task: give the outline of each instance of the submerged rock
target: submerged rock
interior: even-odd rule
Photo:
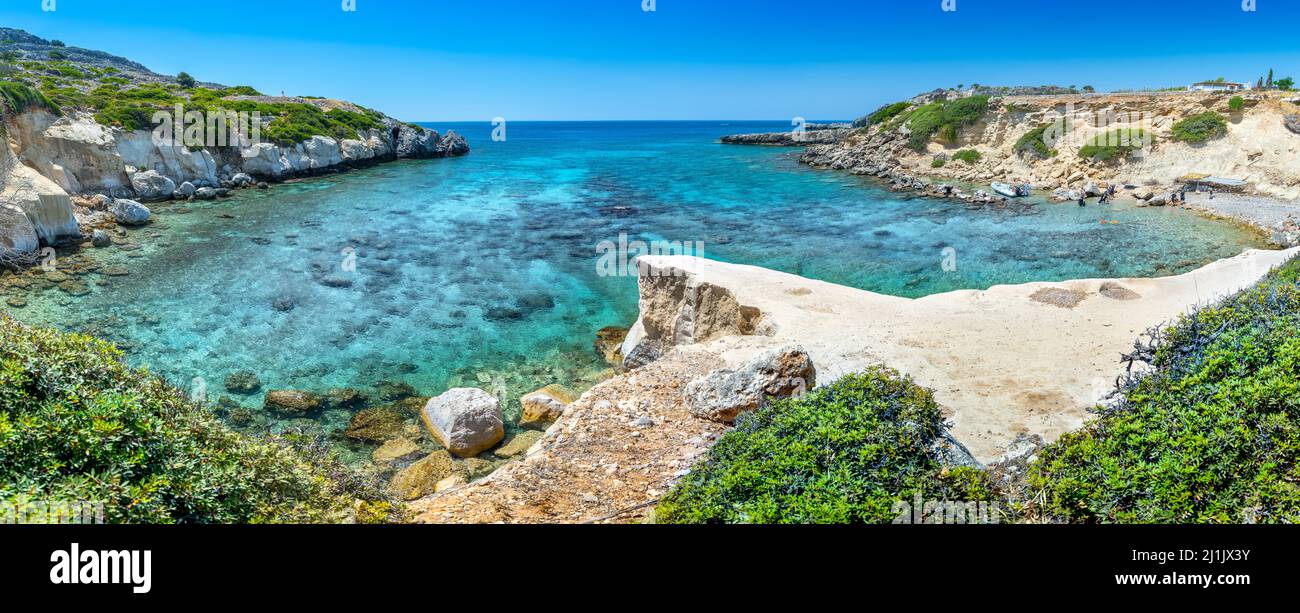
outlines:
[[[103,230],[96,229],[92,233],[91,241],[93,246],[99,248],[107,247],[112,244],[112,240],[109,234]]]
[[[573,395],[566,389],[558,385],[552,384],[525,395],[521,398],[522,412],[519,424],[522,427],[537,427],[557,420],[574,400]]]
[[[798,396],[815,386],[815,369],[811,359],[805,350],[795,345],[769,349],[748,360],[735,370],[724,369],[714,371],[688,384],[685,391],[685,397],[691,414],[713,421],[729,423],[742,413],[756,410],[768,404],[770,400]]]
[[[602,356],[607,363],[613,365],[621,365],[623,357],[621,347],[628,334],[628,329],[614,326],[609,326],[599,330],[593,343],[593,347],[598,354]]]
[[[454,465],[451,456],[445,451],[437,451],[401,470],[391,480],[388,488],[390,493],[401,500],[414,500],[435,493],[437,484],[452,474],[454,470]]]
[[[151,214],[150,210],[140,203],[134,200],[120,198],[115,200],[109,206],[109,210],[117,223],[128,226],[141,225],[149,221]]]
[[[233,393],[245,395],[253,394],[261,389],[262,384],[259,377],[255,373],[248,371],[238,371],[228,375],[225,381],[225,385],[226,389]]]
[[[294,416],[302,416],[320,410],[324,404],[320,396],[309,392],[294,390],[273,390],[267,392],[264,402],[264,408],[271,411],[285,415]]]
[[[510,458],[525,453],[534,444],[543,437],[543,433],[535,430],[527,430],[519,433],[493,452],[496,456],[504,458]]]
[[[472,457],[492,447],[504,438],[504,430],[499,401],[485,391],[475,388],[454,388],[436,397],[430,399],[421,412],[423,422],[433,437],[451,452],[460,457]]]
[[[391,407],[380,407],[361,411],[353,416],[345,433],[346,437],[353,440],[378,443],[395,438],[401,435],[404,429],[404,420],[400,413]]]
[[[372,453],[372,460],[377,464],[384,466],[392,462],[405,459],[420,452],[418,444],[410,438],[402,437],[389,440],[384,443]]]

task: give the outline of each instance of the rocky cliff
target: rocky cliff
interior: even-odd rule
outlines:
[[[8,254],[31,253],[42,245],[81,237],[70,195],[92,195],[145,201],[214,197],[240,187],[405,158],[433,158],[463,155],[470,149],[464,139],[451,130],[442,134],[345,101],[322,98],[264,96],[247,87],[230,87],[156,74],[139,64],[104,52],[69,47],[17,30],[0,28],[3,56],[0,61],[0,113],[5,144],[0,149],[0,250]],[[156,136],[151,114],[178,108],[202,113],[243,112],[260,122],[247,143],[225,138],[207,146],[188,146]]]
[[[1250,91],[1237,93],[1185,92],[989,96],[986,109],[975,118],[928,138],[915,138],[914,129],[932,119],[932,108],[923,110],[933,99],[909,101],[902,110],[873,123],[864,118],[858,130],[838,143],[809,147],[802,160],[813,165],[887,177],[922,176],[942,180],[984,182],[992,180],[1030,183],[1041,189],[1081,190],[1089,183],[1111,183],[1167,190],[1180,176],[1199,174],[1244,179],[1250,191],[1281,198],[1300,198],[1300,134],[1288,129],[1287,118],[1300,110],[1285,92]],[[1110,133],[1134,134],[1140,129],[1150,145],[1113,155],[1089,155],[1083,148],[1100,137],[1104,145]],[[1180,122],[1211,112],[1223,119],[1226,129],[1196,143],[1182,138],[1174,129]],[[979,153],[957,161],[952,155],[965,149]]]

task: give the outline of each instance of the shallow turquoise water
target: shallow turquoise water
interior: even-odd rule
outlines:
[[[799,166],[795,150],[715,144],[726,133],[788,129],[782,123],[511,123],[506,142],[492,142],[488,123],[454,126],[468,137],[474,152],[461,159],[404,162],[281,186],[216,202],[156,206],[157,223],[129,233],[142,249],[94,251],[95,258],[129,267],[129,276],[87,275],[92,292],[76,298],[51,287],[28,295],[29,307],[8,310],[22,320],[91,332],[126,345],[131,360],[183,383],[202,377],[212,398],[222,394],[227,373],[254,370],[267,388],[367,387],[382,379],[406,381],[428,396],[455,384],[505,388],[511,398],[547,383],[595,380],[604,367],[590,349],[594,331],[606,325],[629,325],[637,313],[634,279],[596,276],[597,243],[626,233],[632,238],[703,241],[705,257],[752,264],[885,293],[912,296],[998,284],[1076,278],[1175,274],[1261,244],[1255,235],[1178,210],[1039,204],[1028,211],[968,210],[963,204],[899,196],[866,179]],[[957,271],[941,270],[945,246],[956,250]],[[352,282],[348,288],[321,284],[326,275]],[[348,249],[355,250],[356,272],[343,271]],[[258,396],[236,397],[250,408],[261,404]],[[287,312],[272,307],[277,299],[294,304]]]

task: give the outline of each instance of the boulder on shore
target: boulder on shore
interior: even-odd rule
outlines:
[[[475,388],[453,388],[436,397],[430,399],[421,410],[421,416],[424,424],[434,438],[452,453],[461,457],[472,457],[491,448],[504,438],[504,425],[502,420],[499,401],[485,391]]]
[[[756,410],[768,404],[770,400],[800,395],[815,386],[815,368],[807,352],[798,346],[785,346],[766,350],[747,361],[735,370],[725,369],[714,371],[691,382],[685,389],[685,396],[690,412],[698,417],[728,424],[742,413]]]
[[[140,199],[144,201],[153,201],[170,199],[175,191],[176,186],[173,180],[153,170],[133,173],[130,178],[132,187]]]
[[[140,203],[134,200],[120,198],[114,200],[109,207],[109,211],[118,224],[130,226],[141,225],[146,223],[150,220],[151,213],[149,209]]]
[[[522,427],[539,427],[557,420],[574,400],[573,395],[566,389],[558,385],[552,384],[525,395],[521,398],[522,412],[519,424]]]

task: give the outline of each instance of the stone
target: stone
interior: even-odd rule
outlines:
[[[240,188],[246,187],[255,183],[255,180],[248,174],[240,172],[232,176],[230,181],[233,185]]]
[[[227,390],[233,393],[244,395],[252,394],[260,390],[262,385],[260,379],[255,373],[248,371],[238,371],[228,375],[225,381],[225,386]]]
[[[1150,206],[1163,206],[1168,204],[1171,202],[1172,194],[1168,193],[1162,193],[1157,195],[1152,196],[1146,203]]]
[[[350,288],[353,284],[353,280],[337,275],[327,275],[319,279],[319,282],[326,287],[339,288]]]
[[[625,353],[622,365],[626,370],[633,370],[644,366],[658,359],[662,353],[661,342],[650,339],[642,339],[629,351]]]
[[[372,460],[377,464],[384,466],[392,462],[409,458],[411,456],[420,452],[418,444],[410,438],[401,437],[386,441],[372,453]]]
[[[468,480],[466,475],[459,473],[454,473],[450,476],[445,478],[437,483],[435,487],[435,493],[441,492],[468,484]]]
[[[153,170],[133,173],[130,178],[132,187],[139,198],[144,201],[154,201],[170,199],[175,191],[176,186],[173,180]]]
[[[558,385],[552,384],[525,395],[521,399],[522,411],[519,426],[524,427],[537,427],[557,420],[574,400],[573,394],[566,389]]]
[[[524,453],[534,444],[544,436],[542,432],[534,430],[527,430],[519,433],[493,452],[496,456],[504,458],[511,458]]]
[[[454,466],[451,456],[445,451],[440,450],[404,468],[394,475],[389,485],[389,491],[394,497],[408,501],[417,499],[435,493],[438,482],[453,474]]]
[[[333,409],[348,410],[355,410],[363,407],[368,403],[368,399],[364,393],[359,390],[351,388],[333,388],[328,391],[326,395],[329,406]]]
[[[102,248],[110,246],[112,244],[112,240],[109,234],[103,230],[96,229],[92,233],[91,241],[93,246],[97,248]]]
[[[286,415],[301,416],[316,412],[322,408],[324,404],[320,396],[309,392],[294,390],[273,390],[267,392],[264,402],[264,408],[274,412]]]
[[[1115,282],[1105,282],[1100,286],[1099,293],[1103,296],[1111,299],[1123,301],[1139,299],[1141,295]]]
[[[452,453],[461,457],[472,457],[491,448],[504,438],[504,425],[502,420],[499,401],[485,391],[475,388],[453,388],[429,400],[422,409],[421,416],[424,424],[434,438]]]
[[[688,409],[692,415],[720,423],[730,423],[741,414],[766,406],[771,400],[801,395],[815,386],[815,368],[807,352],[798,346],[788,345],[766,350],[748,360],[734,370],[724,369],[714,371],[689,383],[684,393]]]
[[[384,401],[397,401],[418,396],[418,391],[411,385],[403,381],[393,380],[384,380],[375,385],[376,391],[380,399]]]
[[[134,200],[120,198],[114,200],[109,207],[109,211],[113,216],[115,221],[119,224],[130,226],[141,225],[146,223],[150,220],[151,213],[149,209],[140,203]]]
[[[217,196],[217,192],[214,188],[208,187],[200,187],[194,192],[194,197],[200,200],[214,200]]]
[[[178,186],[172,196],[183,199],[191,197],[195,195],[197,188],[192,182],[186,181]]]
[[[360,411],[353,416],[344,434],[348,439],[376,443],[399,437],[404,431],[404,420],[400,413],[391,407],[379,407]]]
[[[621,347],[628,334],[628,329],[612,326],[599,329],[593,342],[593,347],[599,356],[600,354],[608,364],[617,365],[622,363],[622,357]]]
[[[1284,126],[1293,133],[1300,134],[1300,115],[1292,114],[1284,117]]]

